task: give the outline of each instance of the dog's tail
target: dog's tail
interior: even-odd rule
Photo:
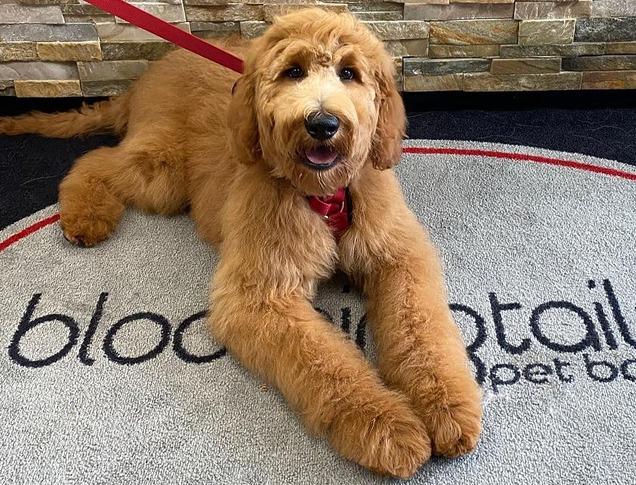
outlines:
[[[112,132],[121,134],[125,131],[128,119],[128,93],[118,97],[88,105],[84,104],[81,108],[65,112],[55,113],[33,112],[13,117],[0,117],[0,134],[16,135],[31,133],[53,138],[66,138],[94,132]]]

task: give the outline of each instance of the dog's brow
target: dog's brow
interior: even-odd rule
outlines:
[[[356,61],[362,56],[358,49],[354,46],[346,44],[338,48],[335,54],[336,61],[339,62],[343,62],[343,61],[347,62],[351,61],[352,62]]]
[[[310,57],[315,56],[315,48],[309,43],[303,40],[295,40],[284,47],[280,53],[281,58],[288,59],[296,59],[300,57]]]
[[[343,67],[353,67],[358,70],[363,80],[367,78],[365,74],[369,71],[369,66],[364,55],[356,46],[348,45],[343,45],[335,54],[335,63]]]

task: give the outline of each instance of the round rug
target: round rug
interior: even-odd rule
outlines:
[[[322,439],[309,437],[278,393],[241,368],[207,333],[204,324],[208,284],[218,258],[196,235],[188,217],[165,218],[128,211],[115,235],[99,247],[81,250],[65,242],[57,226],[57,208],[52,206],[0,231],[0,387],[1,393],[0,474],[6,483],[375,483],[383,480],[336,455]],[[420,484],[500,484],[632,483],[636,468],[634,401],[636,397],[636,168],[584,155],[505,145],[410,140],[397,170],[409,205],[427,227],[439,249],[446,270],[451,304],[484,394],[484,432],[476,452],[456,460],[432,459],[411,481]],[[340,276],[322,286],[314,305],[353,339],[373,359],[372,336],[367,334],[363,300]]]

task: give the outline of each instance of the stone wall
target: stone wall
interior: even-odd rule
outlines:
[[[335,11],[349,11],[361,19],[386,42],[398,65],[400,86],[406,91],[485,91],[619,89],[636,88],[636,0],[574,0],[570,1],[504,0],[416,0],[394,1],[353,0],[248,0],[244,1],[210,0],[174,0],[152,1],[140,0],[132,3],[198,36],[212,40],[235,33],[248,37],[258,36],[276,14],[316,3]],[[0,94],[24,97],[41,96],[101,96],[119,94],[154,61],[171,48],[169,44],[80,0],[0,0]]]

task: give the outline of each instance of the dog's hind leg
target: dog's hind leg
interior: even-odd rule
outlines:
[[[164,214],[173,214],[182,211],[187,204],[184,169],[178,148],[167,150],[165,141],[158,143],[156,139],[127,137],[119,146],[98,148],[79,158],[60,186],[59,193],[61,224],[66,239],[80,246],[92,246],[106,239],[115,230],[126,205],[134,206],[146,211]]]
[[[103,147],[92,151],[78,159],[69,173],[62,182],[59,189],[60,223],[66,239],[79,246],[92,246],[107,238],[115,228],[125,208],[123,201],[113,193],[110,183],[116,165],[120,165],[121,151],[118,147]]]

